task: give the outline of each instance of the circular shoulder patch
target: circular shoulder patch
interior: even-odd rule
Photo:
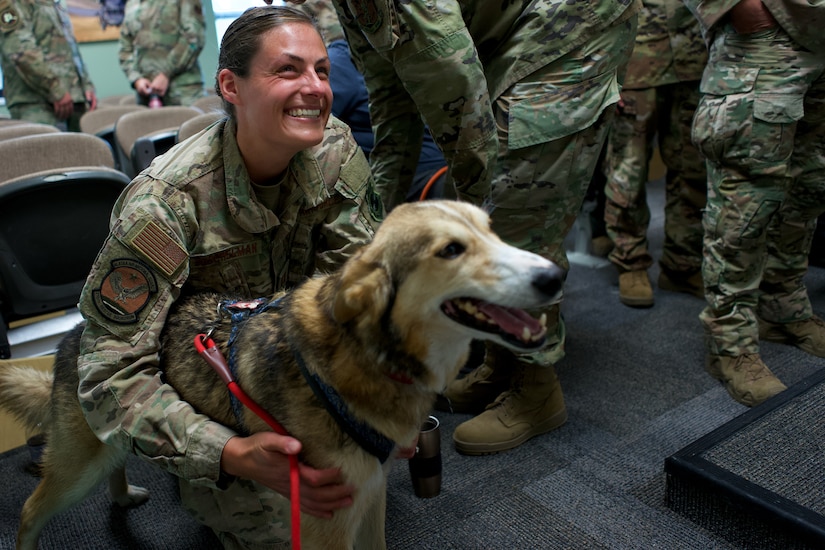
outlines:
[[[141,262],[133,259],[119,259],[111,262],[111,269],[103,279],[100,287],[93,291],[93,299],[95,306],[102,315],[112,321],[125,324],[136,322],[138,313],[146,306],[150,299],[151,295],[157,292],[157,286],[155,278],[148,266]]]

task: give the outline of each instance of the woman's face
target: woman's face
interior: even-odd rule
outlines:
[[[290,23],[272,29],[261,36],[260,49],[251,62],[248,78],[235,78],[235,94],[234,101],[239,133],[244,132],[246,138],[258,140],[272,148],[273,154],[287,153],[291,155],[321,142],[332,105],[332,92],[329,81],[330,64],[325,46],[318,32],[310,24]]]

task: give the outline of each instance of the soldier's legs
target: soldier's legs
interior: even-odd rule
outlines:
[[[492,227],[504,241],[546,257],[566,269],[569,265],[564,247],[564,240],[578,214],[605,141],[613,104],[618,99],[617,70],[627,59],[635,33],[634,20],[616,25],[591,43],[543,69],[515,86],[496,102],[496,114],[502,153],[497,163],[493,189]],[[567,414],[561,387],[553,365],[564,357],[565,330],[559,307],[547,309],[548,345],[540,352],[517,355],[506,350],[487,350],[491,355],[485,362],[487,372],[502,369],[510,373],[510,386],[483,413],[457,427],[453,437],[458,451],[467,454],[483,454],[503,451],[517,446],[532,437],[555,429],[566,421]],[[568,124],[541,126],[548,133],[532,132],[528,135],[510,122],[517,119],[515,105],[525,98],[536,111]],[[592,101],[589,111],[568,101],[572,97],[585,97]],[[576,129],[570,126],[570,121],[587,114]],[[625,50],[616,53],[615,44],[626,44]],[[581,70],[570,73],[570,66],[579,66]],[[589,63],[598,58],[602,64]]]
[[[656,88],[640,90],[622,90],[623,107],[618,108],[609,131],[607,151],[605,159],[605,221],[607,232],[614,244],[614,248],[608,257],[620,272],[649,269],[653,262],[648,249],[647,231],[650,219],[650,212],[647,202],[646,186],[656,130]]]
[[[698,81],[667,85],[658,89],[662,115],[659,127],[659,150],[667,170],[666,177],[665,221],[664,228],[665,237],[662,256],[660,262],[662,268],[673,274],[690,275],[701,271],[702,253],[702,212],[706,204],[707,188],[707,176],[703,157],[691,141],[691,125],[700,98],[699,85]]]
[[[617,109],[608,137],[608,146],[605,161],[605,207],[604,216],[607,233],[614,245],[608,257],[618,270],[619,299],[624,304],[633,307],[651,307],[654,302],[653,292],[647,271],[653,261],[648,249],[647,231],[650,219],[646,189],[650,161],[656,129],[657,109],[657,89],[651,88],[643,90],[623,90],[622,95],[623,105]]]
[[[694,141],[707,159],[709,187],[705,217],[703,272],[707,304],[700,316],[705,331],[708,355],[708,372],[725,383],[733,398],[749,405],[758,403],[784,388],[758,358],[759,340],[756,310],[762,278],[776,244],[768,241],[785,232],[802,236],[808,229],[788,229],[783,221],[793,219],[788,213],[780,215],[780,208],[799,180],[807,180],[791,163],[804,97],[808,90],[822,75],[822,61],[796,44],[780,28],[742,36],[730,31],[721,33],[712,46],[702,85],[703,93],[693,127]],[[757,361],[742,362],[739,358],[756,356]],[[731,71],[736,72],[735,85],[731,85]],[[776,274],[771,277],[787,280],[788,276]],[[806,219],[814,213],[810,211],[799,216]],[[822,213],[821,207],[810,209]],[[777,262],[787,261],[775,256]]]

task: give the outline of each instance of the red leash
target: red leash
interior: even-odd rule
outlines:
[[[286,436],[290,434],[268,412],[263,409],[242,390],[233,377],[223,355],[209,336],[205,334],[198,334],[194,340],[195,348],[204,359],[218,374],[226,384],[230,392],[234,395],[247,407],[263,420],[277,433]],[[291,512],[292,544],[293,550],[300,550],[300,496],[298,459],[296,455],[288,455],[290,467],[290,490]]]

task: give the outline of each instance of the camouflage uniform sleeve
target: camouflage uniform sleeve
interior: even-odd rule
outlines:
[[[361,149],[352,137],[351,133],[347,132],[348,153],[341,166],[339,177],[334,189],[345,198],[341,206],[321,228],[321,234],[323,245],[318,252],[315,267],[317,273],[329,273],[338,268],[361,247],[371,241],[375,231],[383,218],[383,210],[380,200],[375,191],[369,165]]]
[[[48,60],[36,37],[34,26],[34,9],[45,9],[35,5],[28,10],[21,9],[23,3],[4,0],[0,2],[0,14],[4,20],[0,23],[0,46],[4,58],[10,60],[14,67],[4,67],[6,73],[14,72],[13,76],[7,74],[5,78],[17,77],[24,81],[28,87],[50,103],[59,100],[69,91],[59,74],[55,73],[56,66]],[[63,32],[59,28],[54,28],[52,32]],[[75,70],[73,64],[70,69]]]
[[[684,3],[699,21],[702,29],[702,35],[708,44],[712,40],[710,36],[715,26],[719,24],[727,13],[742,0],[683,0]]]
[[[101,441],[140,456],[191,482],[213,486],[220,478],[220,458],[224,445],[234,432],[198,413],[165,381],[159,366],[160,334],[170,308],[188,275],[188,256],[184,244],[192,224],[179,218],[178,213],[186,211],[185,201],[137,179],[133,184],[126,203],[123,199],[116,208],[111,232],[90,273],[80,299],[80,309],[87,321],[78,361],[79,386],[78,395],[89,426]]]
[[[491,174],[498,150],[496,127],[483,68],[472,39],[464,23],[458,3],[438,3],[438,13],[432,13],[433,7],[419,2],[405,4],[404,11],[397,10],[393,2],[387,0],[371,3],[336,0],[340,21],[345,31],[354,58],[365,77],[370,97],[370,113],[375,136],[375,146],[369,159],[380,191],[411,180],[418,157],[423,129],[422,116],[450,166],[459,198],[479,203],[489,195]],[[367,3],[375,8],[367,13]]]
[[[166,59],[167,66],[162,72],[171,78],[190,69],[197,60],[204,46],[205,40],[205,21],[203,15],[201,0],[181,0],[179,7],[180,11],[180,32],[179,39],[170,52]]]
[[[135,45],[135,41],[137,30],[135,26],[137,24],[136,17],[128,12],[137,10],[139,6],[139,2],[127,2],[126,7],[126,13],[124,17],[123,23],[120,27],[120,32],[118,52],[118,58],[119,64],[130,85],[134,85],[134,82],[143,76],[138,67]]]

